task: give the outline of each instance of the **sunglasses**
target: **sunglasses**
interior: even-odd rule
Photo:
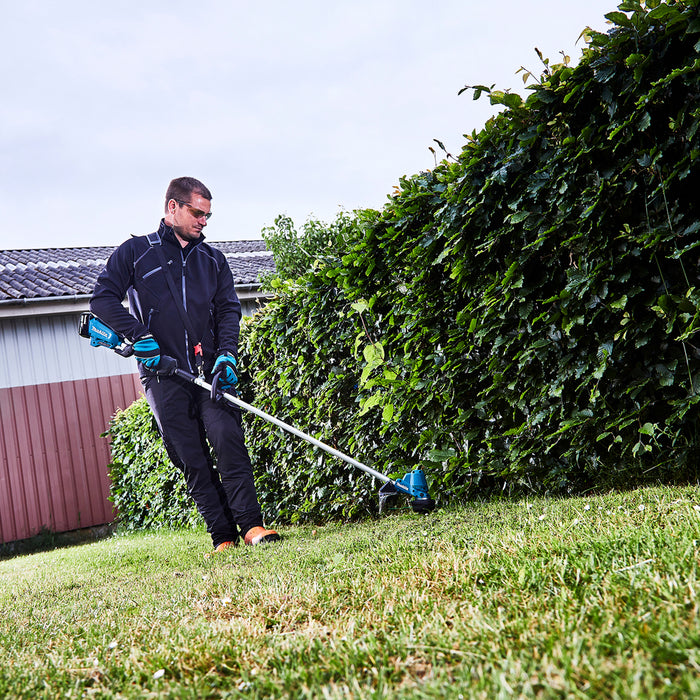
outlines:
[[[192,207],[189,203],[179,200],[175,199],[175,201],[182,206],[186,206],[191,214],[195,219],[206,218],[204,219],[209,220],[211,216],[211,212],[208,213],[196,208]]]

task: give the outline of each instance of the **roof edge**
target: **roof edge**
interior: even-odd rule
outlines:
[[[0,300],[0,318],[33,316],[42,315],[65,314],[88,310],[91,294],[84,294],[55,297],[43,297]]]
[[[0,318],[36,316],[41,315],[70,314],[89,310],[89,304],[92,294],[77,294],[63,296],[23,298],[13,299],[0,299]],[[239,299],[243,301],[269,298],[271,294],[260,292],[260,284],[241,284],[235,286]]]

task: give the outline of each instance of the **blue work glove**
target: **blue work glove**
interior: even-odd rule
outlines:
[[[238,379],[236,372],[237,361],[233,354],[229,352],[224,352],[216,360],[213,367],[212,374],[220,373],[218,387],[225,392],[233,388],[238,383]]]
[[[154,370],[158,365],[160,361],[161,353],[160,347],[154,337],[150,334],[143,336],[133,343],[134,356],[136,357],[137,361],[141,363],[150,370]]]

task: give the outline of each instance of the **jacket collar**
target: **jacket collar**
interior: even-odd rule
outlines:
[[[158,234],[162,241],[167,241],[174,244],[179,248],[181,247],[180,241],[176,236],[173,228],[166,223],[165,219],[161,219]],[[183,250],[188,250],[202,243],[205,239],[203,232],[196,241],[191,241],[185,246]]]

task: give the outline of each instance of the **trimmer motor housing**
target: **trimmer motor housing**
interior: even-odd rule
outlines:
[[[133,353],[132,345],[126,344],[122,347],[123,339],[113,330],[97,318],[90,312],[82,312],[79,324],[79,335],[90,340],[90,345],[94,347],[105,347],[112,350],[125,357],[130,357]]]

